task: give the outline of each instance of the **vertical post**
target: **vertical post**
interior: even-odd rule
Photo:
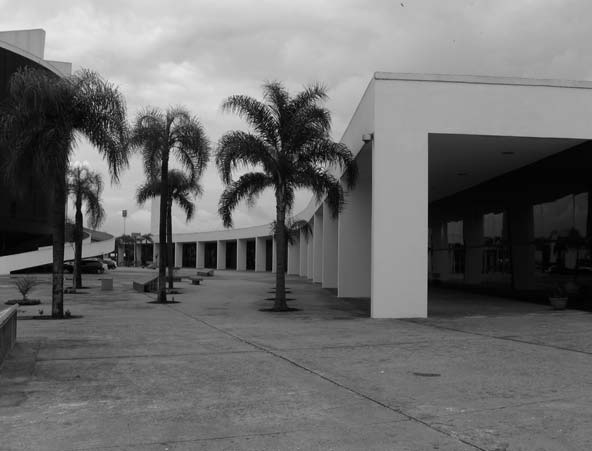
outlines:
[[[300,242],[299,238],[296,238],[293,244],[288,244],[288,253],[287,270],[287,274],[292,275],[298,275],[300,271]]]
[[[266,238],[262,237],[256,237],[255,256],[255,271],[262,272],[266,270]]]
[[[338,219],[338,264],[337,285],[339,297],[354,297],[371,298],[371,221],[372,157],[370,145],[366,145],[359,153],[356,158],[359,174],[358,182],[353,190],[347,193],[345,205]],[[396,239],[392,235],[389,239]]]
[[[200,269],[205,268],[205,243],[203,242],[196,242],[196,268]]]
[[[307,277],[308,249],[308,240],[305,235],[305,234],[301,229],[299,240],[299,250],[300,254],[299,261],[300,259],[299,275],[302,277]]]
[[[322,283],[323,257],[323,224],[324,220],[323,213],[323,207],[321,206],[314,215],[313,249],[313,282],[318,283]]]
[[[183,244],[181,243],[174,243],[175,249],[174,262],[174,266],[177,267],[182,267],[183,265]]]
[[[275,238],[272,238],[272,273],[276,273],[277,267],[277,246]]]
[[[307,272],[306,276],[307,278],[312,280],[313,278],[313,269],[314,253],[313,248],[314,236],[310,236],[308,240],[307,241]],[[315,228],[311,226],[311,231]],[[310,225],[312,226],[314,225],[314,220],[313,219],[313,224]]]
[[[246,271],[247,267],[247,240],[243,239],[237,239],[237,248],[236,267],[237,271]]]
[[[323,204],[323,227],[322,232],[323,236],[322,243],[322,284],[323,288],[337,288],[337,279],[338,235],[338,222],[337,218],[334,218],[326,201]]]
[[[226,242],[224,241],[219,240],[218,242],[217,240],[217,269],[221,270],[226,269]]]

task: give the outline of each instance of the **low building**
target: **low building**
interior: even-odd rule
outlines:
[[[288,248],[288,274],[300,275],[327,288],[336,289],[339,297],[370,297],[372,318],[427,317],[428,280],[479,286],[505,287],[514,292],[541,290],[558,281],[548,275],[592,268],[589,248],[592,212],[589,199],[592,156],[589,150],[592,133],[592,82],[470,76],[376,73],[370,82],[342,138],[356,156],[360,174],[357,186],[347,196],[345,208],[336,220],[331,217],[324,202],[311,201],[306,209],[295,216],[311,223],[313,236],[303,236]],[[269,224],[257,227],[175,235],[175,266],[210,267],[262,271],[274,268],[274,247]],[[155,243],[155,261],[159,245]]]

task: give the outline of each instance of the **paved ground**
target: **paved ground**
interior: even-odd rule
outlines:
[[[147,279],[153,271],[117,269],[114,292],[100,292],[97,276],[85,276],[85,293],[66,296],[66,308],[83,318],[57,321],[19,320],[18,344],[0,369],[0,450],[328,450],[583,450],[592,449],[592,318],[589,313],[576,311],[554,312],[545,307],[446,291],[433,291],[430,311],[436,316],[427,320],[372,320],[367,317],[367,304],[359,300],[340,301],[328,292],[296,278],[289,280],[294,305],[302,310],[289,314],[263,313],[273,280],[271,275],[223,272],[199,286],[177,283],[183,293],[174,296],[180,303],[166,306],[147,303],[155,297],[132,292],[131,279]],[[45,301],[41,307],[22,308],[21,315],[35,315],[40,308],[49,313],[49,284],[44,284],[32,295]],[[0,278],[0,296],[5,299],[18,297],[8,277]]]

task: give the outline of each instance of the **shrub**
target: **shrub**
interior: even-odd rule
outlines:
[[[27,295],[32,288],[36,286],[38,282],[36,278],[32,276],[26,276],[16,280],[15,284],[16,284],[17,288],[23,297],[23,301],[27,301]]]

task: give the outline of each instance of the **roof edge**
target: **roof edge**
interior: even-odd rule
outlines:
[[[374,72],[374,80],[401,81],[438,82],[449,83],[455,83],[478,84],[501,85],[534,86],[554,87],[561,88],[592,89],[592,81],[563,80],[555,79],[543,79],[511,77],[469,75],[435,74],[402,73],[382,72]]]

